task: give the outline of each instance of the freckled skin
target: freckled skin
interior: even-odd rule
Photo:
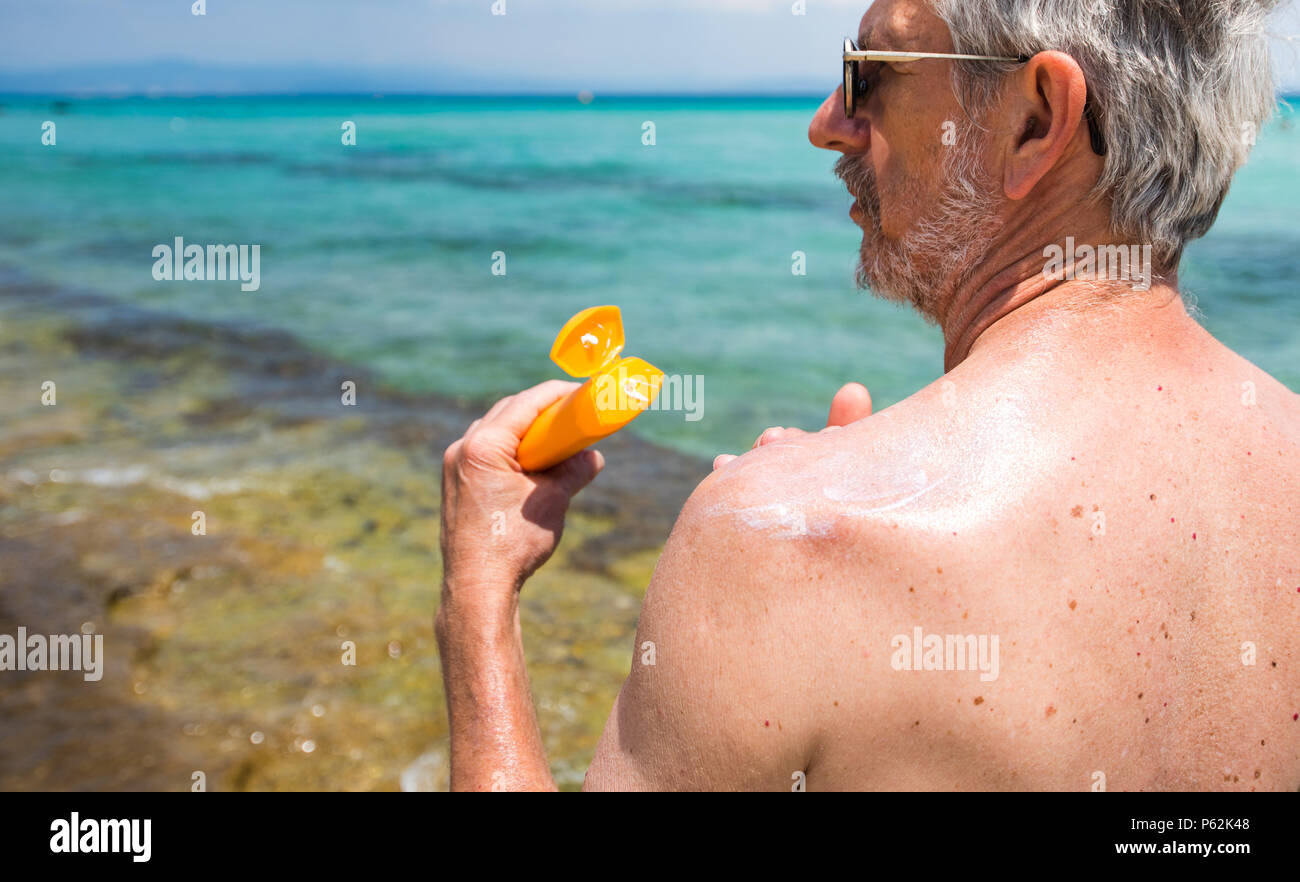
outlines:
[[[660,652],[653,668],[634,663],[588,773],[587,788],[790,789],[792,773],[805,771],[807,789],[1089,789],[1100,771],[1109,790],[1295,790],[1300,787],[1300,397],[1219,343],[1189,317],[1175,288],[1163,284],[1112,299],[1075,282],[945,326],[947,376],[901,403],[841,429],[769,443],[722,466],[701,484],[683,511],[647,593],[636,640],[654,640]],[[891,199],[890,165],[912,162],[908,179],[923,180],[927,151],[901,149],[914,134],[901,118],[835,119],[836,93],[812,127],[830,149],[874,151],[886,230],[907,228],[913,207]],[[982,683],[976,671],[899,671],[890,666],[892,638],[920,626],[927,634],[998,635],[1000,676]],[[951,51],[943,25],[902,0],[887,0],[868,11],[863,27],[903,22],[907,47]],[[890,85],[900,109],[912,87],[929,92],[926,126],[950,115],[946,69],[918,67],[913,80]],[[1086,132],[1073,132],[1075,142],[1048,175],[1097,174],[1087,157]],[[741,514],[782,505],[780,523]],[[994,255],[1010,267],[1024,251],[1010,245]],[[1254,383],[1254,404],[1242,402],[1245,382]],[[1243,664],[1246,642],[1254,645],[1255,663]]]
[[[649,589],[637,636],[661,647],[656,668],[634,665],[588,779],[589,786],[782,788],[791,771],[806,771],[808,789],[1086,789],[1101,770],[1111,789],[1300,788],[1300,729],[1291,718],[1300,696],[1300,600],[1291,587],[1300,577],[1300,399],[1196,328],[1177,303],[1135,319],[1130,343],[1117,343],[1112,330],[1089,336],[1086,315],[1060,326],[1061,345],[1049,355],[1022,353],[1011,332],[977,351],[947,377],[959,387],[954,405],[944,407],[937,385],[849,427],[753,450],[705,480],[685,509]],[[809,484],[833,484],[844,476],[817,471],[847,452],[864,472],[905,473],[914,466],[959,477],[906,507],[862,517],[841,501],[808,504],[807,521],[825,527],[800,538],[752,527],[728,511],[799,497]],[[927,633],[999,635],[1000,678],[983,684],[975,672],[897,672],[889,665],[891,638],[919,626]],[[1079,504],[1106,513],[1105,535],[1068,514]],[[1255,407],[1241,406],[1239,381],[1250,379],[1259,391]],[[665,727],[644,717],[660,706],[676,724]],[[1177,430],[1192,407],[1204,415],[1194,429]],[[1256,665],[1242,664],[1242,643],[1256,643]],[[1151,398],[1152,375],[1166,380],[1162,399]],[[1246,461],[1244,444],[1274,453]],[[663,777],[670,758],[694,758]],[[760,721],[782,719],[781,738]],[[1223,782],[1225,768],[1241,781]]]

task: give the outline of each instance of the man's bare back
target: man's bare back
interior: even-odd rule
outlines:
[[[688,503],[647,595],[636,644],[654,643],[655,665],[634,664],[586,782],[589,788],[790,788],[803,772],[809,789],[1298,789],[1300,783],[1300,534],[1300,398],[1200,330],[1176,298],[1161,309],[1154,291],[1144,312],[1019,313],[993,329],[960,367],[912,398],[848,427],[764,446],[716,471]],[[895,639],[922,634],[998,637],[996,680],[972,670],[898,670]]]
[[[875,416],[840,390],[825,433],[767,432],[748,455],[721,458],[684,508],[647,591],[629,674],[585,780],[588,789],[1298,789],[1300,780],[1300,398],[1216,341],[1187,314],[1176,286],[1184,246],[1207,232],[1273,101],[1262,20],[1269,4],[1129,2],[1123,16],[1081,15],[1061,4],[875,0],[839,59],[844,78],[811,119],[810,142],[833,153],[862,233],[857,280],[882,297],[909,304],[943,330],[944,378]],[[448,450],[444,467],[444,582],[438,629],[451,719],[453,788],[553,788],[530,697],[519,636],[518,590],[554,549],[569,498],[602,468],[599,456],[576,457],[552,474],[525,475],[513,458],[524,429],[562,390],[539,386],[499,403]],[[492,546],[486,513],[505,513],[512,547]],[[985,70],[966,69],[950,55],[975,52]],[[863,328],[862,346],[884,344]]]

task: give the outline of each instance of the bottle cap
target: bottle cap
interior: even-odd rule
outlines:
[[[551,350],[551,359],[566,373],[576,378],[586,378],[614,362],[624,348],[625,339],[620,309],[616,306],[598,306],[586,309],[572,317],[559,332]]]

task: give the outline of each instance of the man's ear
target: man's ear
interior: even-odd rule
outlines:
[[[1087,95],[1084,73],[1072,57],[1059,51],[1043,51],[1034,56],[1016,76],[1015,89],[1008,102],[1011,137],[1007,145],[1004,179],[1004,189],[1008,199],[1023,199],[1052,168],[1079,134]]]

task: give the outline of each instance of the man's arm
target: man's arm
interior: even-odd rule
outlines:
[[[704,482],[685,507],[647,591],[631,673],[615,705],[587,779],[588,789],[789,789],[806,769],[816,731],[814,689],[820,678],[819,658],[806,650],[819,639],[805,610],[815,598],[790,572],[807,573],[809,561],[791,563],[789,551],[717,514],[738,501],[715,481]],[[570,498],[595,477],[604,461],[590,450],[541,475],[524,474],[514,459],[520,438],[542,410],[576,385],[553,381],[499,402],[445,453],[443,479],[443,589],[436,627],[451,727],[451,785],[454,790],[554,789],[533,707],[520,636],[518,594],[527,578],[548,559],[558,543]],[[836,427],[871,413],[866,389],[852,384],[837,395],[829,423]]]
[[[443,474],[442,546],[444,574],[436,626],[451,732],[451,789],[456,790],[555,790],[545,757],[529,687],[520,635],[518,595],[528,577],[550,557],[561,537],[569,500],[603,468],[603,459],[595,451],[582,452],[543,474],[526,474],[514,459],[520,439],[541,411],[577,385],[553,380],[501,401],[445,452]]]
[[[454,599],[461,590],[445,584],[436,628],[449,716],[451,751],[451,790],[556,790],[555,785],[545,758],[523,656],[517,609],[482,616],[457,609]]]

